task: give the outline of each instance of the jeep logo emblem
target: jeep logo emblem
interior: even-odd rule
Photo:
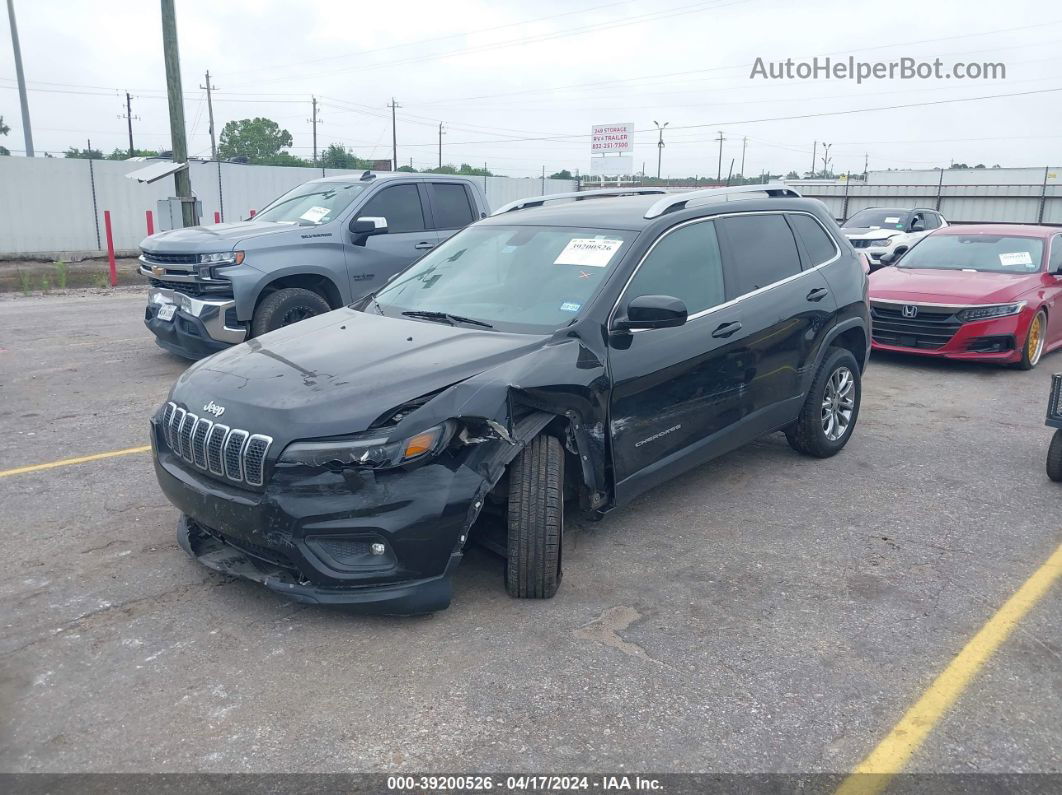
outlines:
[[[216,404],[212,400],[204,406],[202,411],[210,413],[217,418],[218,418],[224,413],[225,409],[224,407]]]
[[[914,305],[904,305],[902,308],[902,316],[905,318],[912,319],[918,316],[918,307]]]

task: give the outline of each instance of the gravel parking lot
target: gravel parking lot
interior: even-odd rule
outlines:
[[[564,543],[565,580],[557,597],[549,602],[514,601],[504,594],[501,559],[474,548],[458,570],[454,605],[444,613],[418,619],[366,618],[288,603],[259,587],[212,573],[187,558],[174,541],[175,511],[162,497],[145,451],[0,478],[7,575],[0,583],[0,771],[573,771],[846,772],[860,762],[978,630],[1060,544],[1060,488],[1043,474],[1050,431],[1042,425],[1051,374],[1062,362],[1056,353],[1031,372],[880,357],[871,359],[858,429],[842,454],[825,462],[800,457],[777,434],[698,469],[596,523],[572,521]],[[160,351],[142,325],[142,290],[119,290],[109,294],[0,299],[0,470],[145,446],[147,419],[187,364]],[[909,771],[962,772],[1062,772],[1062,596],[1057,585],[1023,620],[915,754]]]

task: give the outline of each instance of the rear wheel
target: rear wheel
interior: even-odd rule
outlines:
[[[1036,314],[1030,324],[1026,339],[1022,349],[1021,359],[1018,363],[1019,368],[1025,370],[1031,370],[1037,365],[1042,355],[1045,341],[1047,322],[1046,314],[1041,308]]]
[[[329,311],[331,307],[323,297],[309,290],[301,288],[284,288],[272,293],[262,300],[255,311],[252,323],[252,336],[256,337],[269,332]]]
[[[840,348],[830,348],[813,382],[797,421],[785,431],[787,440],[792,448],[804,454],[822,458],[833,456],[844,447],[851,435],[857,420],[861,397],[861,380],[857,361],[850,351]]]
[[[1049,478],[1053,481],[1058,482],[1062,482],[1062,428],[1055,431],[1050,444],[1047,456],[1046,469]]]
[[[563,533],[564,503],[564,452],[559,439],[543,435],[535,438],[514,460],[509,469],[507,562],[506,567],[506,590],[512,597],[549,599],[556,593],[561,577],[561,544]]]

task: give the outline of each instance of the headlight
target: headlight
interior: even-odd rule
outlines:
[[[891,237],[887,238],[883,238],[870,240],[868,242],[868,246],[881,247],[890,245],[892,238]]]
[[[1027,302],[1022,301],[1016,303],[969,308],[961,310],[958,314],[959,319],[964,322],[968,322],[1002,317],[1019,314]]]
[[[231,251],[205,254],[199,254],[199,264],[221,265],[223,264],[238,265],[243,263],[245,255],[245,251]]]
[[[291,443],[280,456],[279,464],[297,464],[315,468],[324,468],[342,466],[358,466],[370,468],[389,468],[411,463],[428,458],[441,450],[450,437],[451,423],[444,423],[404,439],[392,440],[378,432],[357,435],[340,439],[299,442]]]

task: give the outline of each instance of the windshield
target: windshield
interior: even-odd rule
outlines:
[[[316,225],[326,223],[332,220],[339,214],[365,189],[365,185],[360,183],[308,183],[295,188],[278,198],[255,216],[253,220],[306,225]]]
[[[882,209],[872,208],[860,211],[843,223],[842,228],[871,228],[904,229],[909,214],[906,210],[892,209]]]
[[[388,315],[400,315],[404,312],[439,313],[476,320],[502,330],[530,333],[549,333],[573,321],[621,257],[635,232],[583,228],[485,225],[471,227],[452,237],[376,293],[376,308]]]
[[[988,271],[1020,274],[1039,271],[1043,248],[1042,239],[1026,237],[972,234],[968,235],[929,235],[913,248],[897,263],[899,267],[912,268]]]

